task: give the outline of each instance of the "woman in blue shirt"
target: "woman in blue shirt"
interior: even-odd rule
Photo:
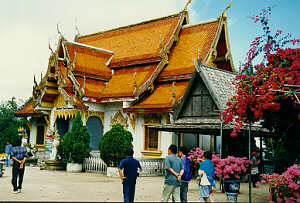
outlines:
[[[200,160],[200,164],[199,175],[201,176],[200,189],[200,200],[204,199],[205,202],[211,202],[211,198],[210,194],[212,193],[212,187],[216,187],[215,183],[214,182],[215,175],[214,172],[214,165],[211,160],[212,159],[212,155],[211,152],[206,151],[203,156],[204,158]]]

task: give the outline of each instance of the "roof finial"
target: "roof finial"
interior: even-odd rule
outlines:
[[[62,34],[59,28],[59,21],[57,24],[57,31],[59,35],[63,35]]]
[[[191,0],[188,0],[188,1],[185,6],[183,11],[187,11],[187,8],[188,6],[191,2]]]
[[[84,76],[83,85],[82,86],[82,90],[85,91],[86,81],[86,76]]]
[[[227,16],[227,10],[231,7],[232,1],[233,0],[230,0],[230,3],[228,5],[225,9],[223,13],[222,12],[222,17],[226,18]]]
[[[175,88],[175,80],[172,84],[172,96],[175,101],[176,101],[176,97]]]
[[[200,52],[200,48],[198,48],[197,62],[198,65],[202,64],[201,63]]]
[[[79,29],[77,25],[77,18],[75,18],[75,29],[77,33],[78,34],[75,34],[79,36],[80,34]]]
[[[75,69],[77,56],[77,52],[75,52],[74,55],[73,62],[72,60],[72,65],[73,69]]]
[[[52,53],[54,53],[53,49],[52,49],[50,44],[50,40],[48,40],[48,47]]]
[[[34,87],[36,88],[38,85],[36,81],[35,74],[34,75]]]
[[[133,79],[133,84],[135,88],[137,88],[136,77],[136,72],[134,72]]]

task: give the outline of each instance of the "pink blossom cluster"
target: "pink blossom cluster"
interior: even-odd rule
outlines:
[[[219,155],[213,155],[212,160],[213,164],[214,162],[215,169],[215,173],[217,177],[220,177],[221,175],[225,178],[223,179],[239,179],[243,176],[249,171],[249,166],[253,163],[250,161],[245,157],[240,157],[228,156],[227,158],[223,159],[221,159]]]
[[[195,150],[191,150],[188,154],[188,158],[195,167],[197,165],[199,161],[198,160],[202,158],[205,151],[200,149],[201,148],[195,148]]]
[[[268,199],[270,202],[300,202],[300,188],[299,184],[300,180],[300,166],[295,165],[290,167],[281,175],[275,173],[270,175],[266,174],[261,174],[262,178],[263,178],[261,182],[262,184],[269,183],[270,187],[270,192],[268,195]]]

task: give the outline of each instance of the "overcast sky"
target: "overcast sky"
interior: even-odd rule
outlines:
[[[41,72],[45,73],[50,52],[48,48],[48,41],[54,49],[58,38],[56,27],[58,23],[62,34],[69,40],[73,40],[75,35],[75,24],[79,28],[80,34],[86,34],[135,23],[176,13],[180,11],[184,6],[187,0],[69,0],[7,0],[1,2],[0,13],[0,57],[1,61],[0,66],[1,75],[0,84],[0,101],[7,100],[13,96],[20,100],[24,100],[31,96],[33,83],[33,75],[35,74],[39,82]],[[234,63],[237,69],[240,62],[242,62],[249,47],[249,43],[254,37],[258,35],[259,27],[251,22],[249,17],[257,13],[262,9],[268,6],[275,6],[272,14],[273,28],[280,29],[291,33],[296,37],[300,37],[299,18],[300,0],[233,0],[232,8],[228,11],[229,29],[229,37]],[[217,17],[221,14],[230,0],[193,0],[189,8],[190,22],[194,23]]]

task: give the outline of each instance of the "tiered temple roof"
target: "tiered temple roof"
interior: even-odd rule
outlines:
[[[183,96],[195,69],[195,64],[201,60],[202,64],[229,71],[234,71],[231,57],[230,48],[228,43],[226,18],[223,14],[216,19],[192,25],[188,25],[188,12],[185,10],[177,14],[97,33],[76,37],[76,42],[70,42],[61,36],[56,52],[52,51],[47,72],[40,84],[34,86],[32,107],[52,108],[58,99],[58,95],[63,95],[66,105],[84,109],[89,108],[83,103],[87,101],[98,103],[120,101],[129,101],[132,105],[122,110],[132,113],[171,112]]]

